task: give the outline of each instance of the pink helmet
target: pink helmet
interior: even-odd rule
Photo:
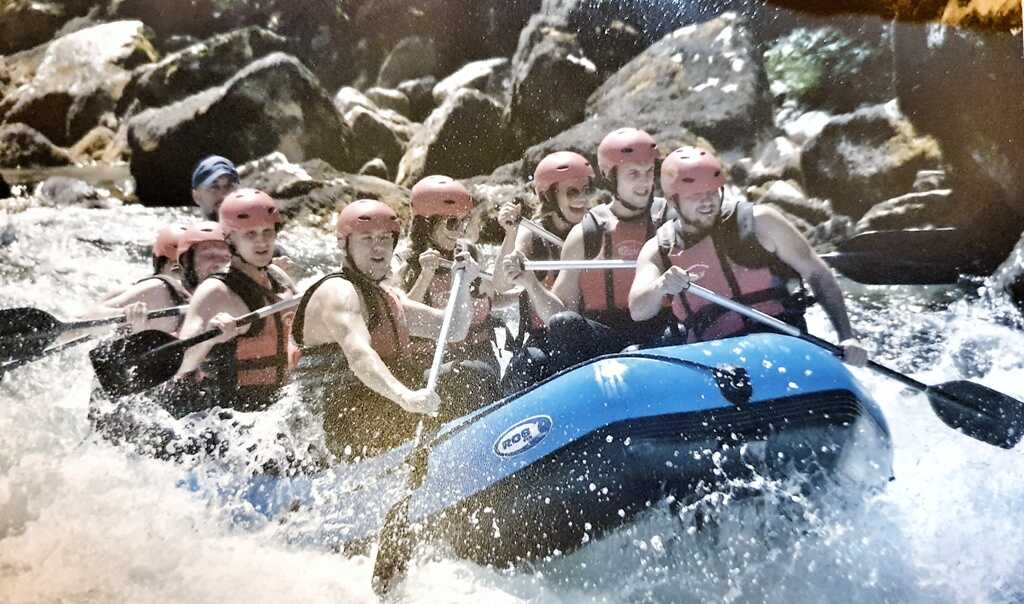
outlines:
[[[362,199],[351,202],[339,212],[336,228],[337,237],[346,237],[353,233],[363,233],[378,230],[389,231],[395,233],[396,237],[400,234],[401,228],[397,214],[386,204],[377,200]]]
[[[725,185],[725,175],[723,165],[713,152],[695,147],[689,146],[676,149],[664,160],[661,169],[661,183],[664,194],[670,199],[675,195],[689,196],[716,190]]]
[[[413,215],[426,217],[437,216],[447,216],[462,217],[470,214],[473,208],[473,201],[469,193],[461,183],[447,176],[435,175],[421,179],[411,190],[411,203]]]
[[[564,181],[590,179],[595,175],[589,161],[577,153],[568,151],[560,151],[548,155],[539,162],[534,173],[534,187],[538,196],[545,192],[553,185]]]
[[[206,221],[194,224],[187,227],[180,239],[178,248],[179,256],[184,255],[193,247],[200,243],[207,242],[217,242],[226,245],[224,233],[219,222]]]
[[[645,131],[634,128],[621,128],[610,133],[603,138],[598,149],[598,162],[602,175],[608,177],[612,169],[627,162],[646,163],[654,163],[657,158],[657,142]]]
[[[219,209],[219,222],[226,235],[231,231],[238,230],[256,229],[276,225],[282,222],[282,218],[273,199],[268,194],[255,189],[245,188],[236,190],[225,197]]]
[[[180,240],[182,236],[186,231],[186,227],[179,224],[174,224],[165,226],[158,231],[153,247],[153,254],[154,258],[167,258],[172,262],[176,262],[179,255]]]

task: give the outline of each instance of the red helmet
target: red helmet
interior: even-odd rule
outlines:
[[[645,131],[634,128],[621,128],[610,133],[603,138],[598,149],[598,162],[602,175],[608,177],[612,169],[627,162],[644,163],[654,163],[657,158],[657,142]]]
[[[423,178],[411,190],[411,203],[413,215],[426,217],[437,216],[449,216],[460,217],[467,216],[473,210],[473,201],[469,193],[461,183],[447,176],[436,175]]]
[[[219,209],[219,221],[221,226],[226,234],[235,230],[256,229],[276,225],[282,222],[282,218],[273,199],[268,194],[255,189],[245,188],[236,190],[225,197]]]
[[[564,181],[588,179],[593,178],[595,174],[589,162],[582,156],[574,152],[566,151],[560,151],[548,155],[541,160],[536,167],[534,174],[534,187],[538,196],[545,192],[553,185]]]
[[[725,175],[723,165],[713,152],[695,147],[682,147],[672,152],[663,162],[660,173],[662,189],[667,198],[671,198],[675,195],[689,196],[716,190],[725,185]]]
[[[346,237],[353,233],[363,233],[378,230],[389,231],[395,233],[396,237],[400,234],[401,228],[397,214],[386,204],[377,200],[362,199],[351,202],[339,212],[336,228],[337,237]]]
[[[226,245],[224,232],[218,222],[206,221],[190,225],[185,230],[178,245],[179,256],[184,255],[193,247],[200,243],[207,242],[217,242]]]
[[[167,258],[172,262],[176,262],[179,255],[179,251],[180,239],[186,230],[185,226],[178,224],[166,225],[158,231],[153,247],[153,256],[156,258]]]

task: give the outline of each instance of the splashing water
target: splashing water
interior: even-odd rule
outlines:
[[[307,503],[268,521],[257,505],[290,506],[287,490],[276,502],[237,491],[252,456],[278,457],[276,435],[303,413],[287,400],[266,414],[238,417],[244,429],[226,457],[190,468],[120,449],[93,435],[86,417],[92,378],[83,350],[74,350],[9,373],[0,388],[0,602],[50,602],[376,601],[370,587],[373,548],[341,552],[337,536],[370,528],[400,491],[405,475],[391,471],[397,459],[373,460],[292,484]],[[932,414],[925,399],[869,372],[857,370],[857,376],[884,408],[893,433],[896,480],[855,507],[806,501],[784,485],[752,484],[766,496],[738,504],[719,492],[683,509],[663,501],[634,523],[575,552],[509,569],[484,568],[435,548],[423,551],[396,595],[402,601],[501,602],[706,602],[870,601],[875,602],[1020,602],[1024,595],[1024,461],[1020,452],[995,449],[952,432]],[[1024,337],[998,300],[952,288],[868,288],[847,282],[853,321],[879,358],[930,383],[968,377],[1024,399]],[[131,207],[116,211],[31,209],[9,218],[16,240],[0,249],[0,307],[36,306],[68,318],[113,287],[144,276],[147,236],[177,214]],[[334,253],[332,236],[290,229],[283,237],[297,259],[327,269]],[[831,338],[823,311],[811,309],[811,331]]]

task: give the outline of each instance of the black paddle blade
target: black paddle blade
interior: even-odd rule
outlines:
[[[89,356],[96,375],[104,391],[113,398],[141,392],[160,384],[172,378],[180,366],[186,349],[177,347],[151,354],[155,349],[179,341],[169,334],[158,330],[146,330],[127,337],[101,344],[92,350]]]
[[[57,336],[61,323],[50,314],[35,308],[13,308],[9,309],[0,309],[0,362],[4,362],[32,356],[44,350]]]
[[[410,493],[388,511],[380,537],[380,544],[373,571],[372,588],[379,596],[387,593],[404,577],[415,543],[415,535],[409,522],[408,513],[411,497]]]
[[[970,437],[995,446],[1011,449],[1020,442],[1024,433],[1024,403],[1014,398],[977,383],[961,380],[930,386],[926,392],[933,409],[943,422]]]

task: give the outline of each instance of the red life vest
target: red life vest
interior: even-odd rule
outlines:
[[[538,315],[529,299],[528,293],[524,290],[520,297],[520,334],[516,339],[520,345],[524,339],[526,332],[536,336],[545,328],[544,322]],[[527,260],[558,260],[560,256],[560,251],[558,247],[532,233]],[[558,276],[558,271],[537,271],[534,276],[541,281],[546,289],[550,290]],[[541,225],[552,232],[553,224],[548,220],[544,220]]]
[[[249,411],[261,410],[276,401],[279,389],[287,382],[292,360],[289,348],[290,329],[293,312],[276,314],[253,323],[246,332],[230,342],[215,346],[209,356],[209,362],[203,366],[204,380],[212,380],[216,383],[221,404]],[[281,301],[289,288],[277,280],[273,273],[268,273],[273,289],[267,290],[240,271],[230,270],[211,277],[222,281],[234,293],[240,297],[250,311]]]
[[[453,351],[487,343],[493,339],[493,331],[490,325],[491,302],[488,297],[477,295],[472,298],[473,315],[469,331],[465,339],[461,342],[449,344],[449,348]],[[446,269],[440,269],[432,280],[424,298],[424,303],[435,308],[444,308],[447,304],[451,291],[451,272]],[[429,342],[429,350],[433,351],[435,343]]]
[[[636,260],[644,243],[652,237],[664,219],[666,207],[665,201],[659,198],[652,203],[650,212],[629,221],[618,219],[613,227],[609,226],[613,220],[609,205],[602,205],[589,210],[582,223],[585,257],[589,259],[597,258],[623,260]],[[634,324],[629,313],[628,298],[636,270],[588,270],[581,273],[579,283],[583,316],[615,328],[631,328]],[[644,331],[658,332],[658,325],[645,325]]]
[[[680,249],[675,222],[665,224],[657,233],[662,263],[665,270],[670,265],[688,269],[699,264],[707,267],[697,283],[705,288],[783,320],[792,319],[797,314],[802,317],[804,306],[799,306],[786,286],[787,280],[796,277],[795,273],[760,245],[753,228],[753,204],[739,201],[734,208],[723,209],[723,216],[710,234],[688,248]],[[688,343],[731,337],[751,329],[749,319],[684,291],[672,298],[672,313],[685,328]]]

